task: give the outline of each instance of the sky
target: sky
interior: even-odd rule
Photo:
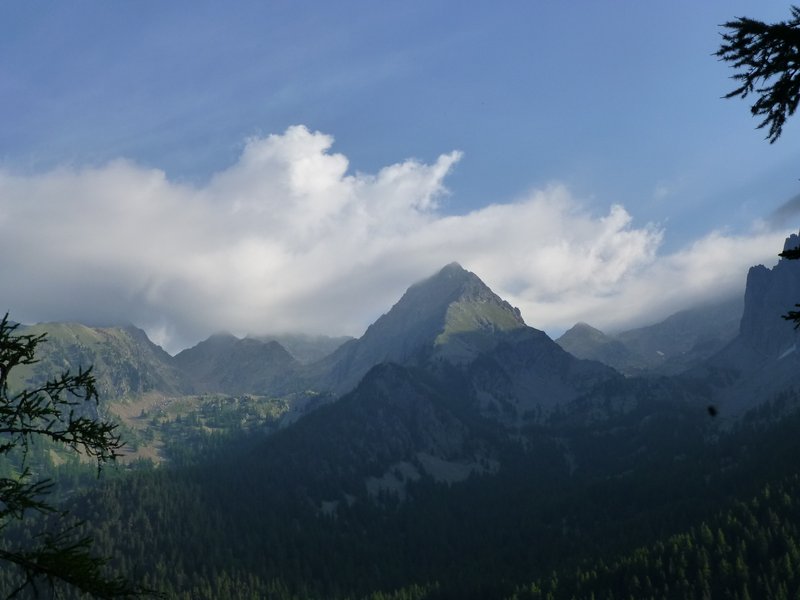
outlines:
[[[482,278],[494,291],[520,309],[527,323],[556,337],[579,320],[611,332],[654,322],[678,310],[742,293],[749,266],[775,263],[785,237],[800,228],[800,119],[790,120],[776,144],[768,144],[745,100],[721,98],[732,87],[730,67],[713,56],[720,43],[721,24],[741,15],[772,22],[789,17],[789,4],[767,1],[552,1],[250,2],[76,0],[0,3],[0,308],[20,322],[78,321],[93,325],[135,323],[172,353],[218,331],[248,334],[295,332],[358,336],[410,286],[455,260]]]

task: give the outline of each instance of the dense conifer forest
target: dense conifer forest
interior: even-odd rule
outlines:
[[[316,463],[306,472],[297,463],[289,429],[267,437],[242,429],[229,432],[228,444],[217,434],[202,434],[187,425],[184,433],[193,442],[177,456],[181,465],[154,467],[143,462],[96,479],[93,470],[76,460],[54,466],[52,449],[37,447],[35,461],[52,474],[73,514],[84,520],[100,554],[114,557],[108,567],[147,587],[176,598],[394,598],[579,598],[708,597],[792,597],[797,592],[798,478],[795,462],[800,446],[796,433],[800,415],[792,412],[796,397],[788,395],[753,412],[728,432],[709,423],[692,433],[683,417],[660,421],[653,431],[668,431],[659,454],[641,459],[638,468],[613,474],[600,462],[589,475],[566,470],[557,435],[528,432],[527,445],[508,441],[487,423],[486,436],[503,449],[503,469],[448,485],[426,477],[410,483],[403,498],[387,492],[371,495],[359,477],[336,479],[336,489]],[[321,433],[329,424],[324,408],[316,418],[308,418],[301,440],[318,438],[322,446],[307,450],[331,457],[348,449],[332,446]],[[325,507],[312,499],[332,497],[344,489],[348,502]],[[622,452],[625,440],[602,435],[604,445]],[[14,570],[2,571],[2,589],[10,589]],[[676,460],[671,438],[686,451]],[[14,535],[26,536],[27,521]]]

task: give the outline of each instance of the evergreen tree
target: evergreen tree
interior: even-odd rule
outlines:
[[[43,383],[20,391],[10,390],[10,374],[17,366],[34,364],[37,346],[46,340],[46,335],[22,335],[15,333],[19,325],[10,323],[7,314],[0,321],[0,458],[16,462],[14,470],[6,473],[0,479],[0,560],[16,566],[17,577],[7,598],[13,598],[28,588],[38,593],[38,584],[45,583],[52,588],[61,582],[99,598],[130,597],[140,595],[140,591],[121,578],[105,576],[103,567],[106,561],[91,553],[92,539],[80,534],[80,523],[65,524],[67,514],[57,510],[46,498],[54,485],[49,479],[35,479],[28,463],[28,450],[35,442],[45,440],[70,449],[95,460],[99,471],[103,464],[114,460],[122,444],[113,424],[87,416],[86,405],[99,402],[91,368],[72,374],[66,372]],[[24,544],[18,535],[15,541],[9,534],[9,526],[38,514],[58,517],[57,527],[51,528],[40,519],[43,531],[33,534],[31,544]]]
[[[800,8],[791,7],[792,20],[770,24],[744,17],[723,24],[730,31],[723,34],[723,43],[715,55],[732,64],[738,71],[732,76],[740,85],[727,94],[726,98],[739,97],[744,98],[754,93],[759,96],[751,106],[751,113],[755,116],[764,116],[758,128],[769,127],[768,140],[773,144],[780,136],[787,118],[795,113],[800,97]]]

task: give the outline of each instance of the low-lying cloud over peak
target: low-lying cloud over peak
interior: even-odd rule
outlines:
[[[739,237],[715,231],[672,255],[658,254],[664,231],[653,225],[635,226],[625,208],[616,204],[598,216],[560,184],[534,191],[512,203],[492,205],[457,217],[441,212],[438,201],[446,194],[445,178],[462,156],[457,151],[440,156],[432,165],[410,160],[387,166],[374,174],[350,173],[347,157],[331,152],[333,137],[295,125],[282,134],[249,139],[237,163],[198,187],[171,182],[163,172],[119,160],[100,167],[59,169],[36,175],[20,175],[0,169],[0,276],[3,282],[2,307],[21,321],[74,320],[92,323],[134,322],[173,352],[221,329],[242,333],[295,331],[358,335],[396,300],[407,286],[455,260],[482,277],[496,292],[521,308],[528,324],[555,332],[581,320],[606,328],[648,322],[700,300],[708,300],[741,290],[749,265],[774,259],[787,232],[763,230]]]

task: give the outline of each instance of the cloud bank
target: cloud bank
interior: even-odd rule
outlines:
[[[598,216],[560,184],[537,190],[511,203],[493,204],[464,215],[448,215],[440,205],[448,196],[444,181],[461,157],[459,152],[441,155],[432,165],[410,160],[388,166],[374,174],[350,173],[347,158],[332,151],[333,137],[295,125],[282,134],[248,140],[237,163],[198,187],[170,181],[163,172],[120,160],[95,168],[63,168],[32,176],[0,170],[0,309],[21,321],[75,320],[95,324],[132,322],[145,328],[155,340],[172,352],[221,330],[256,333],[296,331],[356,335],[395,302],[407,286],[455,260],[476,273],[499,294],[520,308],[528,324],[557,334],[579,319],[609,329],[655,321],[675,310],[742,290],[747,267],[762,262],[772,265],[787,232],[762,229],[736,236],[714,231],[680,251],[665,255],[658,252],[665,232],[652,224],[636,227],[627,211],[617,204]]]

